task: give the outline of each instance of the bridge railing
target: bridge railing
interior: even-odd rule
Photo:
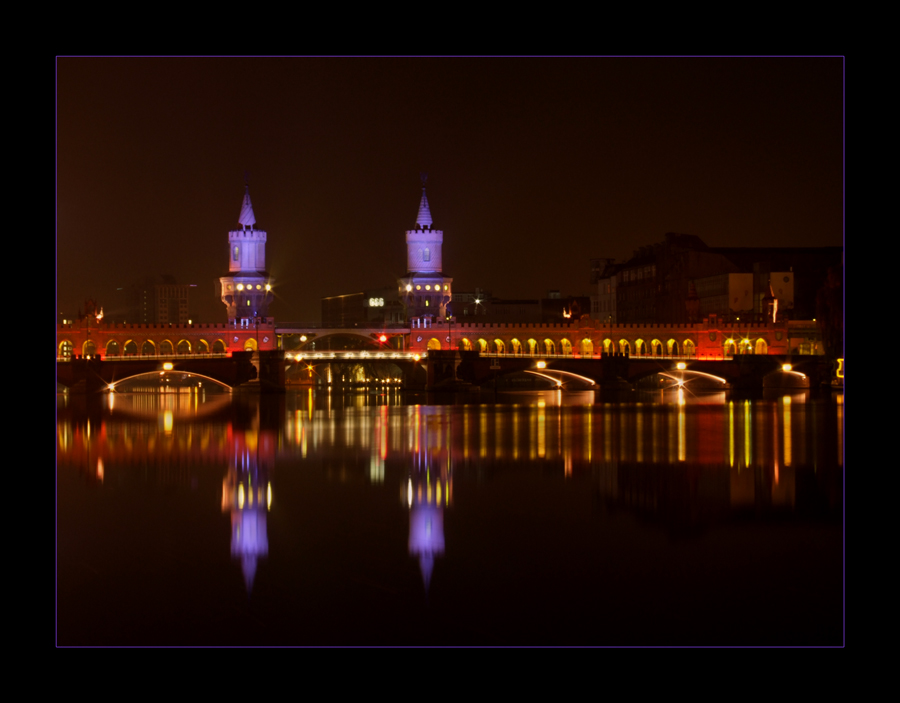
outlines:
[[[197,353],[187,354],[153,355],[125,354],[115,355],[95,355],[89,358],[97,358],[108,361],[117,360],[164,360],[168,361],[175,360],[207,359],[226,358],[232,356],[227,352],[221,353]],[[58,355],[57,362],[67,362],[75,360],[81,360],[86,357],[79,355],[66,356]]]
[[[426,351],[399,351],[395,350],[387,351],[336,351],[304,351],[286,354],[286,360],[296,359],[301,360],[343,360],[347,359],[372,360],[413,360],[425,357]]]
[[[546,359],[599,359],[612,357],[624,359],[625,355],[618,354],[614,355],[598,353],[591,355],[584,355],[576,353],[564,354],[523,354],[487,352],[480,352],[479,356],[485,358],[513,358],[522,359],[529,358],[537,360]],[[627,358],[638,360],[662,360],[685,361],[732,360],[734,355],[728,354],[656,355],[646,354],[628,354]]]

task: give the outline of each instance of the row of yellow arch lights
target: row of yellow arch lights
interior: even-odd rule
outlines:
[[[196,353],[188,340],[180,340],[176,346],[169,340],[160,341],[158,352],[154,341],[146,340],[142,345],[139,355],[178,355],[218,353],[225,353],[227,345],[221,340],[214,340],[211,353],[207,340],[198,340]],[[724,355],[745,354],[767,354],[767,343],[761,338],[754,342],[747,338],[736,341],[731,337],[723,342]],[[659,340],[652,340],[649,353],[646,344],[642,339],[637,339],[634,344],[637,355],[679,355],[679,345],[675,339],[668,340],[665,345]],[[482,353],[505,354],[507,343],[497,338],[491,343],[481,337],[474,342],[464,337],[459,343],[460,350],[470,351],[476,348]],[[580,342],[580,352],[582,356],[594,355],[594,345],[589,337]],[[509,341],[512,355],[526,355],[525,346],[516,338]],[[83,343],[82,355],[87,358],[96,355],[96,347],[91,339]],[[137,343],[130,340],[123,345],[122,354],[127,355],[138,355]],[[115,339],[107,343],[106,356],[120,356],[119,345]],[[562,355],[572,355],[572,343],[567,339],[561,339],[560,344]],[[689,339],[682,343],[683,355],[690,356],[694,353],[695,344]],[[529,339],[527,355],[539,355],[539,343],[534,339]],[[556,343],[546,338],[543,342],[545,354],[556,354]],[[627,339],[619,339],[619,353],[631,353],[631,344]],[[73,345],[67,341],[60,343],[60,355],[65,356],[72,351]],[[427,344],[427,350],[438,350],[442,348],[440,340],[432,337]],[[603,342],[603,353],[609,353],[614,342],[606,338]],[[246,347],[252,351],[255,347],[255,339],[247,338]]]
[[[149,356],[188,355],[192,353],[201,354],[226,354],[226,346],[224,340],[218,339],[213,342],[212,352],[209,343],[205,340],[198,340],[196,352],[188,340],[181,340],[174,346],[170,340],[164,340],[159,343],[159,350],[154,340],[146,340],[142,343],[139,355],[137,343],[133,340],[129,340],[119,349],[119,343],[115,340],[109,340],[106,346],[106,356]],[[96,354],[96,344],[91,340],[87,340],[82,345],[82,355],[86,358],[93,358]],[[64,358],[72,354],[74,346],[68,339],[60,343],[59,355]],[[249,338],[245,340],[247,348],[252,350],[257,346],[254,338]]]
[[[663,356],[694,355],[695,345],[691,339],[684,340],[679,351],[679,343],[674,339],[669,339],[665,344],[656,338],[648,346],[641,338],[633,342],[637,355]],[[723,341],[723,355],[746,354],[766,354],[768,349],[766,341],[762,338],[757,339],[755,343],[748,338],[737,340],[730,338]],[[506,354],[507,343],[498,338],[491,343],[482,338],[477,339],[474,344],[467,337],[459,340],[459,349],[465,351],[477,350],[483,353]],[[539,343],[534,339],[527,339],[527,350],[519,340],[515,338],[509,341],[510,352],[514,355],[539,355]],[[582,356],[590,356],[594,354],[594,344],[590,338],[584,338],[580,343],[580,352]],[[561,339],[560,346],[562,355],[572,355],[572,343],[567,339]],[[631,342],[623,338],[618,343],[620,354],[631,353]],[[551,339],[545,339],[543,353],[556,354],[556,344]],[[428,350],[438,350],[442,348],[440,340],[432,337],[427,344]],[[604,339],[602,345],[604,353],[608,354],[615,343],[612,339]]]

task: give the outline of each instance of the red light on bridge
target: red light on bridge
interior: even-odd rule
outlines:
[[[381,334],[378,339],[379,339],[379,342],[384,343],[387,341],[387,337],[385,334]]]

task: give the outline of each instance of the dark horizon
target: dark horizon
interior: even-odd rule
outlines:
[[[73,314],[91,297],[113,315],[116,291],[149,276],[172,275],[181,283],[196,284],[192,306],[201,322],[225,321],[214,286],[227,269],[227,232],[237,226],[246,171],[258,227],[268,232],[267,261],[277,287],[271,314],[278,320],[318,320],[321,298],[394,285],[406,268],[404,231],[413,228],[421,190],[419,173],[428,172],[428,195],[436,228],[444,230],[443,260],[457,292],[482,287],[508,299],[543,297],[550,288],[568,295],[590,295],[590,258],[627,259],[639,247],[661,241],[667,231],[697,235],[710,247],[839,246],[843,244],[843,58],[60,58],[57,62],[57,304],[59,313]]]

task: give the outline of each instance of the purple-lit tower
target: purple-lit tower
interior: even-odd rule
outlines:
[[[229,274],[220,278],[222,302],[226,305],[229,323],[243,327],[250,327],[255,321],[264,322],[268,315],[268,305],[275,299],[272,290],[273,280],[266,270],[266,259],[265,252],[267,233],[254,227],[256,222],[249,194],[249,186],[247,184],[239,218],[242,229],[229,232]]]
[[[436,319],[443,320],[448,313],[448,306],[452,297],[452,279],[442,273],[442,248],[443,232],[432,228],[433,223],[423,181],[422,194],[416,221],[417,228],[406,232],[408,271],[404,277],[398,279],[399,297],[405,309],[406,318],[414,325],[418,321],[428,322]]]

